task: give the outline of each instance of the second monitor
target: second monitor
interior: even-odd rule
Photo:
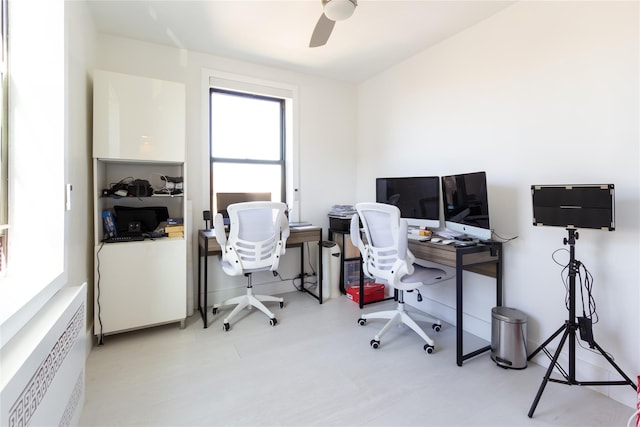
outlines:
[[[409,226],[425,227],[436,229],[440,227],[440,178],[436,176],[430,176],[426,177],[400,177],[376,178],[376,202],[394,205],[398,207],[402,218],[407,220]]]

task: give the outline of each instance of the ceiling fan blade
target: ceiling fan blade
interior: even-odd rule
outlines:
[[[326,44],[331,33],[335,25],[335,21],[331,20],[325,16],[324,12],[320,17],[314,29],[310,42],[309,47],[317,47],[322,46]]]

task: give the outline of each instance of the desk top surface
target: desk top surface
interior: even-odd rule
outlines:
[[[423,259],[452,267],[456,267],[458,254],[462,256],[461,265],[465,267],[488,263],[493,263],[500,262],[502,258],[501,249],[502,243],[492,241],[471,246],[456,246],[450,244],[446,245],[438,243],[410,241],[408,247],[417,258]],[[491,276],[495,276],[495,271],[491,267],[487,272],[483,267],[479,273]]]
[[[290,227],[290,234],[286,244],[287,247],[292,246],[299,245],[303,243],[316,241],[318,242],[322,240],[322,226],[310,226]],[[198,238],[200,248],[205,248],[205,242],[209,252],[215,252],[221,250],[215,238],[215,233],[213,229],[205,230],[198,230]]]
[[[300,226],[290,227],[290,234],[297,233],[301,233],[307,231],[316,231],[321,230],[321,226],[308,225],[304,226]],[[204,237],[211,238],[215,238],[215,233],[213,228],[205,230],[203,229],[198,230],[199,235]]]

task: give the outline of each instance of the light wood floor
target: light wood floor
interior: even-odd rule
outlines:
[[[183,331],[175,324],[106,337],[104,345],[94,348],[86,363],[86,402],[80,421],[81,426],[205,426],[504,426],[624,426],[633,410],[586,387],[548,383],[532,420],[527,414],[544,375],[543,367],[531,363],[525,370],[505,370],[493,363],[487,353],[467,361],[461,368],[455,364],[455,328],[445,323],[439,334],[424,325],[436,342],[436,351],[428,356],[422,349],[423,343],[407,328],[398,327],[388,333],[378,350],[370,349],[369,342],[385,321],[371,319],[364,327],[356,324],[361,310],[343,296],[320,305],[308,295],[295,291],[285,295],[285,308],[272,307],[279,321],[275,327],[270,326],[267,317],[255,309],[239,317],[228,332],[222,332],[222,310],[205,330],[198,314],[189,318]],[[366,306],[364,311],[378,311],[394,303],[385,302]],[[468,335],[468,344],[482,344],[477,338]]]

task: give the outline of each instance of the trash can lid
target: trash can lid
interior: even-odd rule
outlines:
[[[507,307],[493,307],[492,310],[492,316],[497,319],[503,321],[511,323],[526,323],[527,319],[526,315],[520,311],[516,309]]]
[[[322,241],[322,247],[329,248],[333,247],[337,245],[337,243],[333,241]]]

